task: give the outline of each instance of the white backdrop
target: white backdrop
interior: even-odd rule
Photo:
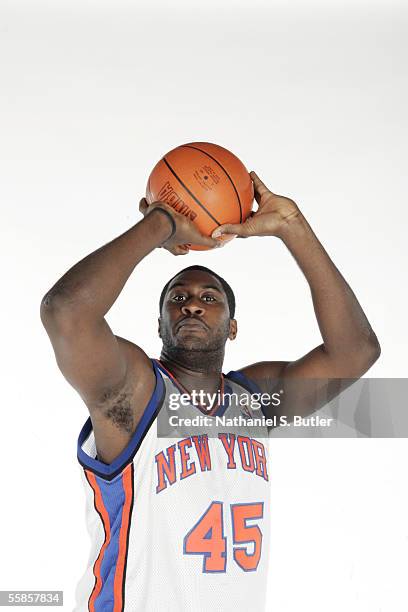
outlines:
[[[70,266],[141,219],[137,207],[151,169],[164,153],[180,144],[198,140],[218,143],[234,152],[274,191],[294,198],[356,294],[381,342],[383,355],[366,376],[406,377],[406,183],[403,160],[407,158],[407,8],[396,2],[240,2],[207,0],[202,5],[185,2],[2,1],[0,5],[1,159],[2,373],[1,462],[2,468],[0,589],[64,589],[66,610],[73,607],[75,585],[85,568],[89,546],[84,517],[84,500],[76,457],[76,437],[87,415],[86,407],[61,376],[39,317],[40,298]],[[405,440],[308,440],[273,440],[272,457],[273,527],[268,611],[289,612],[301,609],[361,612],[401,612],[408,608],[405,584],[408,546],[406,464],[408,456]],[[239,335],[228,347],[224,372],[264,359],[295,359],[320,342],[308,287],[284,245],[272,238],[237,240],[219,251],[176,258],[160,248],[139,265],[107,318],[115,332],[136,342],[152,356],[160,354],[157,333],[158,299],[162,286],[178,269],[196,263],[211,267],[228,280],[236,292]]]

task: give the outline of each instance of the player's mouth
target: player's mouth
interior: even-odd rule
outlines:
[[[182,329],[189,330],[207,330],[208,328],[209,327],[199,320],[194,318],[189,317],[184,319],[180,322],[178,324],[176,327],[176,332],[178,332]]]

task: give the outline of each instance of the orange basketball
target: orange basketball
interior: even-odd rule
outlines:
[[[208,236],[220,225],[227,223],[243,223],[251,212],[254,195],[252,180],[243,163],[230,151],[218,145],[205,142],[194,142],[179,146],[165,154],[152,170],[147,183],[146,199],[149,204],[155,201],[163,201],[180,213],[185,215],[197,225],[201,233]],[[207,246],[189,245],[192,250],[207,250]],[[232,240],[227,235],[223,240]]]

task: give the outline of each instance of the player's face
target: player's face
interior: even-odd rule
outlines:
[[[227,297],[220,282],[213,276],[206,272],[198,270],[192,270],[180,274],[172,281],[168,289],[163,302],[162,314],[159,320],[159,334],[163,341],[164,346],[183,348],[187,350],[215,350],[223,348],[228,338],[233,339],[236,334],[236,321],[230,319]]]

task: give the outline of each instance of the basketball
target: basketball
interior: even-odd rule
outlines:
[[[183,214],[196,224],[202,234],[208,236],[219,226],[226,223],[242,223],[247,219],[251,211],[254,197],[254,192],[251,178],[243,163],[230,151],[216,144],[205,142],[194,142],[179,146],[166,153],[153,169],[149,177],[146,190],[146,199],[149,204],[155,201],[165,202],[177,212]],[[208,246],[188,245],[193,250],[207,250]],[[222,236],[223,240],[230,241],[233,236]]]

